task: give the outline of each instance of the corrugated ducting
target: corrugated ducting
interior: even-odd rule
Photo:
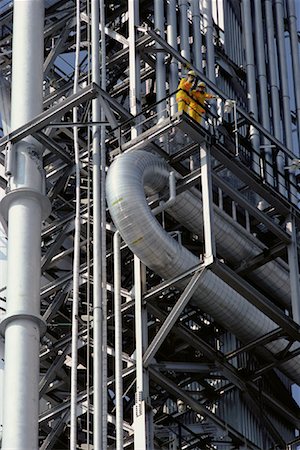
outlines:
[[[162,190],[168,181],[169,170],[164,160],[146,151],[138,151],[121,155],[115,159],[108,172],[107,179],[107,199],[110,212],[114,222],[128,246],[147,266],[164,278],[171,278],[180,274],[199,263],[199,259],[169,236],[156,219],[148,206],[144,191],[145,186],[153,192]],[[244,343],[255,339],[276,328],[276,324],[210,271],[206,269],[201,278],[200,286],[193,297],[193,301],[206,312],[212,315],[214,319],[232,332]],[[246,240],[246,233],[238,228],[233,229],[231,221],[227,221],[225,215],[221,214],[220,230],[218,230],[216,217],[216,233],[217,239],[223,238],[223,248],[235,248],[239,254],[246,254],[243,244]],[[199,219],[200,213],[196,198],[192,201],[193,196],[182,194],[176,199],[176,205],[172,208],[181,218],[183,214],[190,225]],[[300,380],[300,356],[281,365],[283,370],[296,382]],[[266,345],[270,351],[278,352],[284,349],[287,344],[286,340],[282,339]],[[269,271],[264,277],[272,276],[273,272]],[[292,349],[296,348],[295,344]]]

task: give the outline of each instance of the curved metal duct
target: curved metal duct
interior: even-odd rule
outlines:
[[[142,150],[121,155],[115,159],[108,172],[106,188],[108,205],[113,220],[122,237],[132,251],[150,268],[164,278],[171,278],[178,275],[199,263],[199,259],[176,241],[163,229],[152,213],[147,203],[144,189],[152,193],[162,191],[168,182],[169,169],[164,160],[148,152]],[[193,303],[198,305],[218,322],[237,336],[242,342],[248,342],[255,339],[276,328],[276,324],[209,270],[205,270],[201,278],[201,284],[193,297]],[[300,356],[281,365],[282,370],[298,383],[300,380]],[[277,353],[284,349],[288,343],[285,339],[281,339],[266,345],[269,350]],[[172,209],[178,211],[187,200],[187,194],[181,194],[176,200],[176,204]],[[188,203],[191,216],[189,222],[193,221],[196,216],[201,214],[198,203],[196,210]],[[236,232],[235,237],[235,244],[242,239]],[[222,228],[227,232],[225,220]],[[292,351],[299,345],[293,344]],[[183,282],[180,287],[184,286]]]
[[[218,254],[224,259],[237,266],[262,252],[267,247],[248,232],[223,211],[214,204],[214,223]],[[288,265],[281,260],[274,260],[252,271],[248,276],[261,290],[267,291],[272,298],[282,305],[289,307],[291,298]],[[204,228],[200,194],[194,189],[193,193],[189,192],[185,192],[177,197],[175,204],[168,209],[168,213],[180,223],[203,239],[203,228]]]

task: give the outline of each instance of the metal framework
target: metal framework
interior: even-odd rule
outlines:
[[[296,450],[300,428],[299,391],[300,376],[299,199],[300,116],[299,5],[295,0],[31,0],[0,3],[0,108],[2,132],[0,139],[0,332],[0,403],[1,449],[17,449],[174,450],[209,449]],[[191,69],[217,98],[208,104],[200,124],[186,112],[178,112],[175,97],[178,81]]]

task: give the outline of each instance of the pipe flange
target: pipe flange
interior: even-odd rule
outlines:
[[[40,203],[42,210],[42,220],[46,219],[49,215],[51,211],[51,203],[48,197],[35,190],[27,188],[20,188],[13,190],[6,194],[3,198],[0,203],[0,213],[6,221],[8,218],[8,210],[11,203],[17,199],[32,198],[36,199]]]
[[[0,333],[4,338],[6,326],[10,323],[15,320],[19,320],[24,319],[30,320],[36,323],[39,327],[40,331],[40,335],[41,337],[45,335],[47,327],[46,323],[41,316],[37,315],[33,315],[23,311],[17,311],[15,312],[10,314],[6,314],[2,319],[0,325]]]

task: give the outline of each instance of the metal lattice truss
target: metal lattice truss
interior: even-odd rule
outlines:
[[[167,112],[162,120],[157,119],[155,106],[144,103],[155,82],[157,57],[163,53],[168,72],[171,62],[196,68],[154,31],[153,1],[139,1],[140,26],[132,43],[127,1],[105,2],[107,91],[91,81],[91,15],[89,2],[81,1],[81,35],[80,90],[73,94],[76,10],[74,1],[46,1],[44,37],[45,47],[44,74],[44,112],[28,123],[7,135],[10,119],[11,47],[13,36],[12,7],[9,3],[0,10],[1,113],[3,136],[0,141],[2,167],[11,145],[31,135],[44,147],[43,161],[46,178],[46,191],[52,205],[51,215],[44,221],[42,235],[42,262],[41,313],[48,326],[42,339],[40,357],[40,399],[39,440],[41,449],[68,448],[70,415],[71,324],[72,312],[72,264],[74,247],[75,175],[72,108],[77,106],[81,168],[80,296],[78,347],[78,449],[93,441],[93,397],[94,391],[93,356],[98,346],[93,337],[93,286],[94,282],[93,224],[100,217],[93,217],[92,160],[92,100],[98,98],[104,119],[107,160],[108,167],[119,153],[134,151],[146,144],[177,172],[176,195],[192,190],[203,193],[204,170],[199,163],[199,146],[205,143],[211,154],[212,199],[216,207],[261,241],[261,250],[255,255],[233,261],[225,257],[217,242],[215,258],[206,267],[276,323],[274,330],[243,344],[222,324],[193,301],[191,296],[201,281],[205,250],[203,238],[165,211],[157,216],[164,228],[193,253],[204,257],[197,266],[177,277],[166,279],[146,267],[141,303],[149,343],[143,355],[143,364],[148,393],[143,400],[146,410],[141,415],[153,419],[153,449],[260,449],[260,445],[234,417],[234,403],[242,415],[249,414],[256,418],[259,436],[268,448],[285,448],[300,425],[299,409],[291,394],[291,382],[281,371],[284,364],[300,354],[298,325],[291,320],[294,292],[285,298],[255,281],[252,272],[277,259],[286,267],[289,263],[289,248],[297,249],[297,244],[286,228],[292,210],[293,222],[298,228],[300,215],[293,201],[295,180],[284,180],[289,193],[286,198],[268,180],[249,169],[249,160],[255,160],[255,152],[247,138],[247,130],[254,126],[261,137],[282,152],[288,165],[295,156],[239,106],[237,113],[239,158],[236,154],[235,125],[230,115],[217,129],[200,127],[184,114],[172,114],[171,101],[168,95]],[[132,449],[138,430],[138,415],[134,418],[134,409],[140,406],[136,398],[136,345],[134,256],[123,240],[121,250],[122,369],[124,448]],[[115,449],[116,430],[114,343],[115,331],[113,257],[113,238],[115,227],[107,210],[106,237],[107,295],[107,413],[108,449]],[[229,60],[221,44],[216,47],[219,69],[244,103],[246,72]],[[130,111],[130,61],[133,49],[140,65],[141,92],[137,101],[137,119]],[[151,209],[168,200],[167,187],[160,197],[148,197]],[[281,351],[273,354],[265,345],[284,339],[287,346]],[[212,90],[225,101],[222,91],[203,76]],[[0,187],[7,190],[7,178],[1,170]],[[138,128],[137,137],[132,137],[132,128]],[[261,164],[268,165],[268,159],[261,158]],[[178,287],[184,279],[186,288]]]

